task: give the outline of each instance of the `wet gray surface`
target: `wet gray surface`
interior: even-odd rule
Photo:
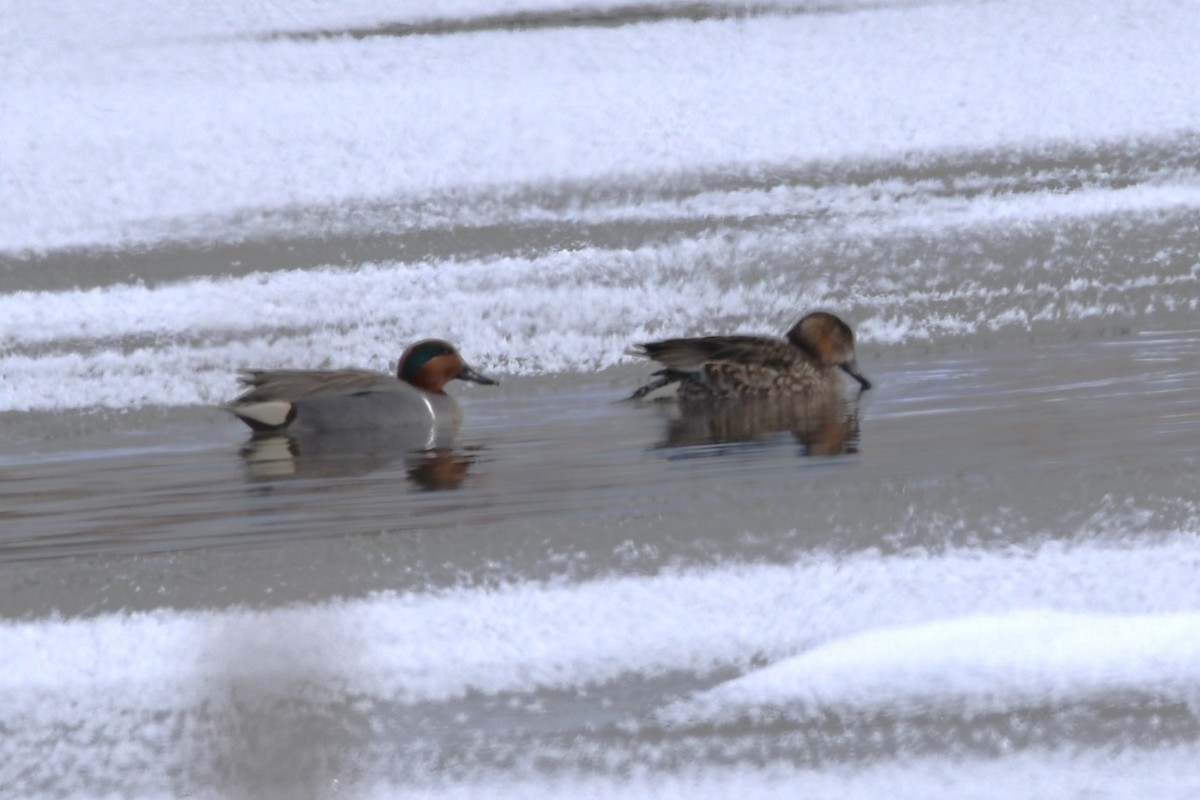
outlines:
[[[864,352],[859,360],[878,388],[863,395],[858,442],[847,455],[815,457],[791,431],[762,432],[749,440],[670,445],[678,414],[672,407],[618,402],[646,371],[627,366],[596,377],[508,380],[501,389],[460,392],[469,422],[453,448],[409,454],[385,440],[350,448],[257,450],[243,426],[217,410],[196,409],[116,419],[117,427],[71,438],[68,449],[33,444],[28,432],[0,450],[4,523],[0,544],[0,593],[7,616],[136,608],[276,603],[391,589],[648,572],[667,566],[737,559],[786,561],[808,552],[1021,545],[1052,537],[1094,536],[1098,518],[1119,537],[1186,527],[1196,521],[1195,483],[1200,465],[1199,332],[1164,330],[1082,342],[1034,343],[952,353]]]

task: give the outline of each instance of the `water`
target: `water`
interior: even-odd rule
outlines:
[[[0,779],[16,796],[413,797],[1022,796],[1033,789],[1065,797],[1196,796],[1200,690],[1200,405],[1200,190],[1195,92],[1170,77],[1188,73],[1199,16],[1165,3],[1049,9],[1018,3],[744,7],[659,4],[621,12],[499,3],[432,11],[296,5],[290,13],[179,8],[160,18],[112,2],[105,26],[62,25],[22,10],[6,71],[5,221],[0,228]],[[857,329],[860,365],[877,387],[839,415],[802,430],[756,429],[743,419],[682,419],[668,406],[621,403],[650,373],[623,351],[645,337],[740,331],[779,332],[810,307],[834,309]],[[383,434],[364,440],[257,441],[217,405],[234,395],[237,365],[386,367],[410,339],[446,336],[501,387],[454,386],[467,422],[452,445],[418,453]]]

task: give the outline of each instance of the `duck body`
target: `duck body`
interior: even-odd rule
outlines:
[[[653,374],[656,379],[635,391],[630,399],[640,399],[661,388],[674,385],[680,402],[702,402],[747,398],[815,398],[821,396],[840,396],[843,383],[838,371],[843,371],[859,382],[862,390],[870,389],[872,384],[858,369],[854,348],[853,332],[841,319],[827,312],[814,312],[803,317],[788,333],[786,338],[752,335],[713,336],[670,339],[636,345],[630,352],[662,364],[665,368]]]
[[[376,427],[392,427],[408,425],[430,425],[456,427],[462,422],[461,409],[451,395],[425,392],[387,374],[355,369],[336,370],[242,370],[238,379],[248,390],[237,398],[228,408],[255,431],[324,432]]]
[[[323,434],[360,429],[413,427],[427,429],[458,429],[463,417],[458,403],[442,389],[453,378],[485,384],[498,383],[467,366],[453,346],[441,340],[424,340],[409,347],[401,357],[396,376],[360,369],[316,370],[270,370],[248,369],[239,371],[239,382],[246,390],[225,407],[257,433],[282,432],[301,434]]]

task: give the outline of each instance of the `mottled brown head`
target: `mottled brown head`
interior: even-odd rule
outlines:
[[[497,381],[476,371],[465,363],[456,349],[444,340],[429,339],[416,342],[408,347],[401,356],[397,370],[397,378],[430,393],[444,394],[444,386],[451,380],[458,379],[488,385],[496,385]]]
[[[835,367],[840,368],[856,379],[864,390],[870,389],[872,384],[859,370],[856,360],[853,331],[847,324],[835,315],[825,312],[813,312],[803,317],[787,334],[787,338],[793,345],[802,350],[815,362],[821,366],[829,368]]]

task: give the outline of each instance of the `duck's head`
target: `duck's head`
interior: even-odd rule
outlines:
[[[829,312],[813,312],[800,319],[787,334],[787,339],[822,367],[838,367],[857,380],[864,391],[872,388],[872,384],[859,370],[856,360],[853,331],[844,321]]]
[[[499,382],[478,372],[466,364],[456,349],[449,343],[443,340],[430,339],[419,341],[409,346],[401,356],[397,369],[397,378],[427,392],[438,394],[444,393],[443,388],[449,381],[456,379],[487,385],[495,385]]]

